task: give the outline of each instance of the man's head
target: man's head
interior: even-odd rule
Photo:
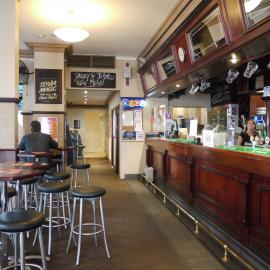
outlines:
[[[31,124],[31,131],[34,132],[40,132],[41,130],[41,125],[39,121],[32,121]]]

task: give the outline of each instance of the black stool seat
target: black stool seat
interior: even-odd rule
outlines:
[[[11,198],[16,195],[16,189],[12,187],[7,187],[7,194],[8,198]]]
[[[58,193],[68,191],[70,187],[70,185],[69,183],[55,182],[44,182],[46,183],[42,183],[38,186],[38,190],[39,192],[48,193]]]
[[[74,197],[81,198],[95,198],[100,197],[105,195],[106,191],[105,189],[101,187],[94,186],[89,188],[87,187],[78,187],[71,190],[71,194],[72,193]]]
[[[78,164],[72,164],[70,167],[73,169],[89,169],[90,168],[90,164],[84,163],[86,164],[80,164],[76,163]]]
[[[65,180],[70,178],[70,174],[65,172],[56,172],[58,173],[50,174],[45,174],[44,177],[46,180],[55,181]]]
[[[37,182],[37,178],[35,177],[33,178],[32,178],[20,180],[20,185],[28,185],[33,184]],[[17,182],[13,180],[9,182],[12,183],[10,184],[16,185]]]
[[[63,160],[62,162],[62,159],[54,159],[50,160],[50,163],[53,164],[62,164]]]
[[[3,232],[14,233],[19,232],[23,232],[33,230],[39,227],[43,224],[45,220],[44,215],[40,212],[32,210],[18,210],[14,211],[8,212],[1,214],[0,215],[0,231]]]

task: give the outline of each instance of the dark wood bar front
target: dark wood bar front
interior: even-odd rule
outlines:
[[[184,206],[188,207],[199,220],[228,242],[245,257],[249,260],[253,260],[253,254],[249,252],[251,250],[255,253],[254,260],[263,260],[268,263],[270,262],[270,171],[270,156],[265,156],[231,151],[191,144],[178,143],[163,139],[149,139],[146,141],[147,147],[147,164],[154,168],[156,184],[162,188],[172,193],[175,198],[182,202]]]

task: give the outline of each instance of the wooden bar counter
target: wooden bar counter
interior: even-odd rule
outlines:
[[[267,263],[270,263],[270,156],[260,154],[260,149],[253,153],[238,152],[225,149],[212,148],[188,143],[176,142],[164,139],[149,139],[146,140],[147,148],[147,165],[154,168],[155,178],[156,183],[161,187],[169,191],[187,207],[197,215],[197,218],[224,238],[240,253],[249,260],[253,260],[253,254],[256,261],[261,260]]]

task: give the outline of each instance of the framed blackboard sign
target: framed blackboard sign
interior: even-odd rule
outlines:
[[[71,87],[80,88],[116,88],[116,73],[100,72],[71,72]]]
[[[224,83],[225,84],[221,84],[217,85],[211,89],[211,105],[212,107],[217,106],[233,103],[232,93],[231,89],[229,85]]]
[[[174,60],[171,60],[167,62],[162,64],[163,69],[166,74],[167,77],[169,77],[177,72],[176,71]]]
[[[36,103],[58,104],[62,104],[62,70],[58,69],[35,69],[35,85]]]

